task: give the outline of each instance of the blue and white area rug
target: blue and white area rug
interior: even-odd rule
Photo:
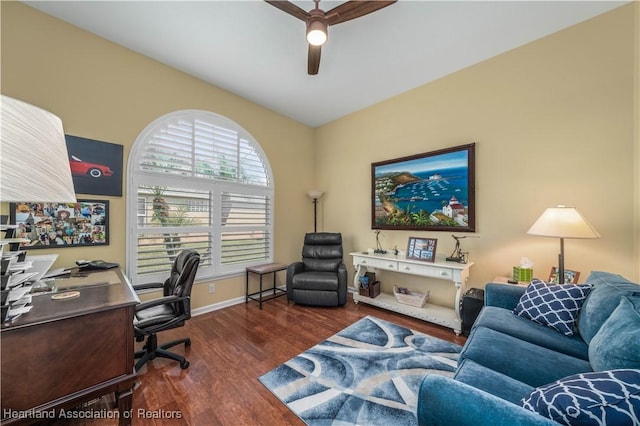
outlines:
[[[357,425],[416,425],[417,392],[424,376],[429,373],[453,376],[461,347],[456,345],[368,315],[331,337],[260,377],[262,383],[308,425],[336,426]]]

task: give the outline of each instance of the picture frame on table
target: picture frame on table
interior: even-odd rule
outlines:
[[[427,262],[434,262],[436,257],[437,239],[431,238],[413,237],[409,237],[406,258],[409,259]]]
[[[580,271],[567,270],[566,268],[564,271],[564,278],[565,276],[564,283],[567,284],[578,284],[580,275]],[[547,282],[555,284],[559,283],[558,275],[559,275],[558,267],[553,266],[551,269],[549,277]]]
[[[371,229],[471,232],[475,232],[475,143],[462,145],[395,159],[372,163],[371,168],[372,193],[371,198]]]

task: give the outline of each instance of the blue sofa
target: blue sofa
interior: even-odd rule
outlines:
[[[592,272],[584,283],[592,284],[592,289],[581,307],[573,336],[567,336],[551,328],[513,314],[513,310],[527,288],[508,284],[488,283],[485,289],[485,303],[462,351],[454,377],[450,378],[432,374],[426,376],[419,390],[417,416],[420,425],[557,425],[557,423],[537,413],[521,407],[521,400],[537,388],[574,374],[623,368],[628,369],[640,369],[640,328],[637,320],[640,309],[640,285],[633,283],[618,275],[605,272]],[[637,313],[629,315],[612,314],[622,303],[627,303]],[[623,298],[632,303],[621,302]]]

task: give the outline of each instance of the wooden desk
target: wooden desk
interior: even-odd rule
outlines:
[[[118,268],[106,271],[90,273],[87,277],[88,287],[76,284],[72,289],[81,293],[79,297],[63,300],[52,300],[51,293],[34,295],[32,301],[33,309],[13,323],[3,324],[0,331],[1,383],[1,400],[2,424],[27,423],[50,413],[58,415],[61,409],[65,410],[102,395],[114,392],[119,412],[119,425],[131,425],[132,393],[135,378],[134,365],[134,333],[133,324],[134,306],[140,301],[128,281]],[[20,419],[26,412],[32,419]],[[114,274],[119,278],[113,283]]]

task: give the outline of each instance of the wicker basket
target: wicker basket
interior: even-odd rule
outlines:
[[[404,292],[399,286],[394,286],[393,290],[396,300],[400,303],[416,307],[423,307],[428,299],[429,295],[429,290],[424,293],[416,292],[404,289]]]

